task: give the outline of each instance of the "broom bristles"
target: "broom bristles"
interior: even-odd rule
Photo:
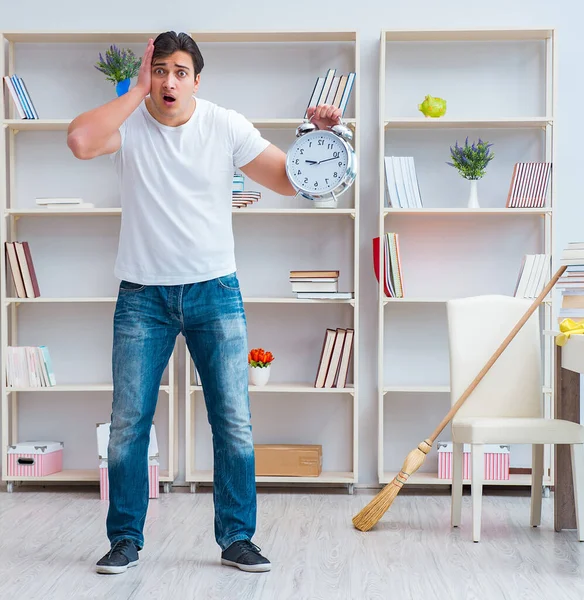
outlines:
[[[369,531],[381,518],[390,507],[400,491],[411,475],[417,471],[424,462],[427,454],[430,450],[432,446],[432,442],[428,438],[407,455],[402,466],[400,473],[389,483],[354,517],[352,521],[355,527],[362,531]]]

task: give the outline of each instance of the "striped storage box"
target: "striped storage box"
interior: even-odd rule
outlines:
[[[101,500],[109,500],[109,488],[108,467],[107,452],[109,440],[110,428],[110,423],[97,424],[97,437],[99,457],[100,489],[100,496]],[[154,423],[152,424],[150,434],[150,439],[148,451],[149,489],[149,499],[159,498],[159,454]]]
[[[13,477],[40,477],[50,475],[62,471],[63,455],[63,450],[64,446],[63,442],[49,441],[30,441],[16,444],[8,447],[8,476]]]
[[[149,460],[149,498],[151,499],[159,497],[159,464],[152,464],[152,460]],[[109,500],[109,483],[107,461],[102,461],[100,464],[100,500]]]
[[[510,454],[510,445],[488,444],[483,446],[485,451],[484,460],[484,480],[509,480]],[[452,479],[452,442],[438,442],[437,446],[438,454],[438,477],[441,479]],[[470,479],[471,475],[471,467],[470,444],[464,444],[463,465],[463,479]]]

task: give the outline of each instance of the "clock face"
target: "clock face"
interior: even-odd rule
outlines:
[[[298,188],[309,193],[323,194],[332,190],[341,182],[346,172],[349,158],[344,142],[336,135],[330,132],[317,130],[298,138],[288,153],[287,160],[288,174]]]

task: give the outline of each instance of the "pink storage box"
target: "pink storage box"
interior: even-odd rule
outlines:
[[[109,441],[110,427],[110,423],[97,424],[97,435],[99,456],[100,488],[100,500],[109,500],[109,482],[108,473],[107,450]],[[154,423],[150,432],[150,439],[148,452],[149,490],[149,499],[159,498],[159,456]]]
[[[510,446],[506,445],[492,444],[487,444],[483,446],[485,451],[484,460],[484,480],[509,480],[510,456]],[[452,442],[438,442],[437,446],[438,452],[438,477],[441,479],[452,479],[452,457],[453,447]],[[464,444],[463,457],[463,479],[468,480],[471,478],[471,467],[470,444]]]
[[[13,477],[40,477],[50,475],[62,471],[64,442],[51,441],[30,441],[16,444],[8,447],[8,476]]]

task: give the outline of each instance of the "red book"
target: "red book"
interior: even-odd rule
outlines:
[[[14,244],[20,267],[27,295],[30,298],[35,298],[40,296],[40,292],[36,275],[28,242],[15,242]]]
[[[373,238],[373,257],[374,269],[376,277],[378,282],[380,281],[379,270],[380,272],[379,256],[380,248],[380,237]],[[390,290],[387,279],[387,272],[385,266],[385,260],[383,261],[384,283],[384,292],[387,297],[392,297],[393,295]],[[385,258],[385,246],[382,253]]]

